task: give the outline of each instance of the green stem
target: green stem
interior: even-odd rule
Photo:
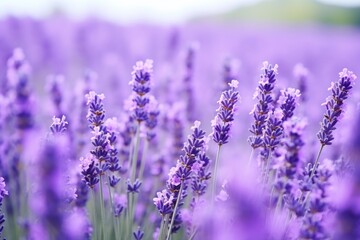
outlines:
[[[149,144],[149,141],[145,141],[145,142],[142,154],[141,161],[140,169],[138,177],[140,179],[144,178],[143,177],[145,165],[147,152]]]
[[[247,168],[248,170],[251,165],[253,161],[254,148],[252,148],[251,151],[249,159],[247,164]]]
[[[162,220],[159,233],[158,240],[162,240],[164,239],[164,235],[167,224],[169,219],[169,215],[164,216],[166,217],[162,216]]]
[[[108,189],[110,201],[110,208],[111,222],[111,233],[113,230],[115,231],[115,235],[116,235],[115,226],[114,218],[113,209],[113,200],[111,191],[111,187],[109,183],[108,185]],[[110,237],[111,235],[111,234],[110,232]],[[116,236],[114,237],[116,238]]]
[[[101,238],[103,239],[107,239],[105,238],[104,238],[105,230],[104,232],[105,228],[104,230],[105,225],[104,224],[105,220],[104,215],[104,209],[103,192],[102,175],[100,175],[100,183],[99,181],[100,185],[100,210],[101,222],[100,226],[101,224]]]
[[[92,201],[91,211],[92,213],[92,221],[93,227],[96,237],[96,239],[99,239],[99,232],[100,232],[98,227],[99,225],[97,223],[97,214],[98,210],[97,212],[96,202],[96,198],[94,189],[91,189]]]
[[[122,239],[122,235],[121,237],[118,231],[118,225],[119,225],[118,221],[118,217],[114,217],[114,222],[115,220],[114,225],[115,239]]]
[[[198,231],[198,228],[195,228],[192,234],[190,235],[189,240],[193,240],[196,235]]]
[[[317,165],[319,161],[320,156],[325,145],[321,145],[321,147],[318,153],[318,155],[315,162],[310,175],[310,182],[313,177],[315,173],[315,171],[317,167]]]
[[[125,235],[127,239],[128,238],[131,236],[132,225],[131,214],[132,205],[131,207],[132,201],[132,193],[127,193],[128,202],[127,215],[127,223],[126,221],[127,226],[126,231],[127,231]]]
[[[179,204],[182,193],[183,187],[183,182],[181,182],[181,183],[178,195],[175,206],[173,212],[172,218],[170,224],[167,234],[166,240],[169,240],[170,239],[172,227],[174,222],[178,206],[178,204]]]
[[[211,201],[213,202],[215,197],[216,189],[217,174],[219,161],[221,146],[222,145],[218,145],[218,147],[215,161],[214,172],[212,181],[211,194]]]
[[[139,147],[140,141],[140,122],[138,122],[137,127],[135,139],[135,144],[132,159],[131,165],[132,165],[131,179],[132,183],[135,181],[136,177],[136,170],[138,154]]]

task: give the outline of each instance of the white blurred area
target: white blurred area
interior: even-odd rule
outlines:
[[[0,0],[0,18],[8,16],[29,16],[39,18],[50,16],[54,14],[63,14],[76,19],[82,19],[90,16],[94,16],[108,20],[123,23],[129,23],[144,22],[165,24],[174,23],[181,23],[197,16],[204,16],[208,14],[221,13],[243,5],[256,4],[262,0]],[[360,6],[360,0],[318,0],[318,1],[331,4],[346,6]],[[268,2],[273,0],[264,0]]]

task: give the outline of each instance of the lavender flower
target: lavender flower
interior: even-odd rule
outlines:
[[[229,57],[226,57],[223,63],[222,72],[222,78],[224,85],[224,90],[225,92],[228,88],[228,83],[232,80],[237,78],[235,73],[238,67],[239,63],[236,59],[233,59]]]
[[[24,54],[21,49],[18,48],[14,50],[13,55],[8,61],[8,70],[7,75],[9,83],[13,92],[15,96],[13,109],[13,113],[16,119],[16,125],[18,129],[23,130],[31,129],[34,124],[33,116],[32,97],[31,91],[29,85],[30,66],[27,62]]]
[[[104,94],[97,94],[93,91],[92,91],[85,95],[87,99],[87,104],[89,107],[87,118],[90,125],[89,126],[92,131],[96,128],[94,127],[99,127],[104,124],[105,114],[103,103],[103,99],[105,98]]]
[[[138,231],[133,232],[133,235],[135,240],[142,240],[144,235],[144,234],[143,230],[142,232],[139,226],[137,230]]]
[[[81,173],[83,176],[86,183],[90,188],[94,188],[94,187],[99,181],[99,170],[96,163],[95,162],[94,156],[89,154],[85,157],[81,157],[80,159],[81,167]]]
[[[120,217],[120,216],[123,211],[127,206],[127,201],[125,196],[123,195],[119,195],[115,193],[113,201],[113,208],[114,216],[116,217]]]
[[[53,122],[50,127],[50,129],[53,134],[59,134],[64,133],[67,129],[68,122],[65,119],[67,118],[64,115],[60,118],[62,119],[54,117],[52,118]]]
[[[263,138],[264,150],[269,152],[265,154],[269,154],[271,152],[280,144],[281,138],[283,134],[283,125],[282,127],[283,112],[279,109],[278,108],[268,114],[269,115]]]
[[[304,102],[307,100],[307,81],[309,73],[308,69],[306,68],[301,64],[296,64],[294,68],[294,75],[298,83],[298,89],[299,89],[301,93],[300,99],[303,103]]]
[[[195,120],[194,117],[194,111],[195,105],[193,89],[192,83],[194,71],[194,64],[195,54],[198,48],[198,44],[196,43],[192,43],[188,48],[186,53],[185,66],[186,74],[185,72],[184,83],[184,89],[186,101],[186,108],[187,118],[189,122],[193,122]]]
[[[156,136],[156,132],[154,130],[158,123],[158,116],[160,113],[158,104],[155,98],[156,97],[150,96],[149,99],[149,108],[148,117],[145,123],[145,125],[147,129],[146,136],[147,134],[147,139],[148,141],[152,141]]]
[[[281,90],[281,95],[278,101],[279,104],[282,111],[283,111],[283,115],[282,120],[283,122],[292,117],[294,113],[295,108],[298,103],[298,99],[301,95],[299,89],[289,88],[285,90]]]
[[[329,159],[329,161],[319,167],[314,177],[314,184],[311,191],[309,199],[309,203],[307,211],[303,219],[303,224],[300,229],[299,236],[300,239],[328,239],[328,235],[327,230],[324,225],[325,212],[329,207],[327,190],[330,185],[330,179],[332,175],[332,171],[333,167]]]
[[[193,202],[197,201],[198,200],[194,198],[199,198],[199,197],[204,195],[206,191],[206,189],[208,185],[208,181],[211,177],[211,173],[209,169],[210,164],[210,160],[208,156],[203,152],[199,155],[197,163],[196,162],[193,166],[194,175],[191,186],[194,193],[194,197]]]
[[[133,183],[129,182],[131,181],[129,180],[126,181],[127,185],[127,192],[130,193],[139,193],[139,189],[142,184],[141,181],[140,182],[137,178]]]
[[[57,75],[53,76],[49,76],[47,80],[47,90],[50,94],[51,99],[55,107],[55,114],[56,116],[60,116],[63,115],[62,102],[63,104],[63,91],[62,86],[64,81],[64,77],[61,75]]]
[[[230,129],[232,124],[234,120],[234,115],[236,108],[236,104],[239,99],[239,94],[237,90],[238,84],[238,80],[233,80],[229,83],[230,89],[223,92],[218,102],[220,106],[217,110],[217,114],[215,118],[212,122],[213,130],[212,137],[215,143],[216,143],[220,146],[224,144],[228,143]]]
[[[87,183],[80,174],[77,174],[76,189],[75,195],[76,193],[75,205],[78,207],[85,207],[87,202],[88,198],[89,187]],[[90,180],[89,182],[91,182]]]
[[[249,113],[253,115],[255,122],[251,127],[250,131],[253,135],[249,137],[248,141],[249,141],[250,145],[255,149],[263,145],[263,133],[268,118],[268,114],[273,108],[272,104],[274,100],[273,99],[272,92],[275,86],[276,79],[275,76],[278,72],[277,71],[278,67],[276,64],[273,68],[268,62],[264,62],[262,69],[263,73],[260,78],[259,84],[254,95],[254,98],[257,98],[258,102],[254,107],[254,109]]]
[[[148,115],[147,106],[150,100],[147,95],[150,92],[151,76],[153,69],[153,60],[148,59],[144,62],[140,61],[136,62],[136,64],[133,68],[132,79],[129,84],[132,86],[133,94],[132,100],[134,104],[133,109],[133,116],[139,123],[148,119]]]
[[[79,102],[79,113],[77,117],[76,125],[76,129],[77,145],[77,149],[76,154],[81,156],[82,151],[87,142],[87,140],[85,137],[86,133],[87,135],[88,128],[87,124],[84,124],[88,111],[87,103],[87,99],[83,97],[90,92],[92,90],[93,86],[92,87],[93,83],[97,78],[95,73],[90,71],[87,71],[84,75],[84,76],[80,81],[78,86],[77,87],[77,93],[76,97]]]
[[[8,196],[8,192],[5,188],[6,186],[5,181],[3,177],[0,177],[0,237],[1,237],[4,226],[5,218],[3,214],[2,213],[1,208],[3,199],[7,194]]]
[[[109,184],[111,187],[115,187],[117,184],[121,179],[120,178],[113,175],[111,176],[109,176],[108,179]]]
[[[117,136],[119,125],[116,118],[111,118],[106,120],[104,124],[106,127],[107,136],[108,142],[108,157],[107,162],[109,166],[109,170],[113,173],[119,172],[121,168],[119,162],[118,154],[119,152],[117,148]]]
[[[328,90],[332,91],[332,95],[328,97],[324,104],[326,108],[326,113],[325,111],[324,117],[321,123],[321,128],[317,135],[318,139],[319,139],[322,146],[331,145],[334,138],[332,132],[336,129],[335,127],[340,117],[343,112],[343,107],[344,101],[348,98],[349,92],[353,87],[354,82],[357,76],[352,72],[345,68],[339,74],[340,78],[337,83],[332,82],[331,86]]]
[[[184,126],[186,121],[184,117],[184,105],[179,103],[174,103],[169,110],[168,115],[167,117],[171,124],[171,128],[170,128],[172,136],[171,157],[171,159],[175,161],[182,153],[182,151],[184,140]]]
[[[182,205],[183,205],[183,201],[187,194],[186,191],[188,183],[191,178],[193,173],[192,170],[193,165],[195,164],[200,153],[203,148],[205,143],[204,138],[206,133],[200,129],[200,122],[197,120],[192,128],[193,132],[184,146],[183,153],[178,160],[176,166],[170,169],[169,176],[167,183],[167,187],[166,191],[158,192],[157,194],[157,198],[154,198],[154,203],[158,210],[163,216],[171,213],[172,217],[168,233],[169,238],[171,231],[175,231],[178,229],[181,222],[180,216],[177,208]],[[171,205],[172,211],[170,212],[168,208]]]
[[[307,119],[293,117],[287,121],[283,123],[284,129],[284,133],[286,137],[284,141],[284,145],[286,152],[284,162],[284,167],[286,168],[281,168],[280,172],[285,175],[289,179],[294,179],[298,170],[301,158],[300,151],[304,145],[303,134],[304,129],[307,124]]]
[[[172,205],[174,200],[174,196],[169,191],[165,190],[161,191],[163,192],[157,192],[157,195],[154,199],[153,197],[153,201],[157,209],[161,215],[163,217],[168,214],[171,214],[172,212]]]

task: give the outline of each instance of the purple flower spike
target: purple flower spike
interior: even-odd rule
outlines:
[[[213,130],[212,137],[215,143],[216,143],[220,146],[224,144],[228,143],[230,129],[232,124],[234,120],[234,115],[236,108],[236,104],[239,99],[239,94],[237,90],[238,86],[238,80],[233,80],[229,83],[230,89],[223,92],[218,102],[220,106],[217,110],[217,114],[212,122]]]
[[[163,192],[157,192],[157,197],[153,198],[153,201],[160,214],[163,216],[172,212],[172,205],[174,198],[173,200],[173,195],[172,195],[166,190],[161,191]]]
[[[114,215],[116,217],[120,217],[120,216],[123,211],[127,206],[127,203],[126,196],[122,195],[119,195],[115,193],[113,201],[114,201],[113,205]]]
[[[138,231],[133,232],[133,235],[135,240],[142,240],[144,235],[144,234],[143,230],[142,232],[139,226],[137,230]]]
[[[184,85],[184,90],[186,101],[186,106],[187,120],[192,123],[195,119],[194,114],[195,105],[193,87],[194,64],[195,60],[195,56],[197,51],[199,47],[198,43],[195,42],[190,45],[187,50],[186,54],[185,63],[186,71],[183,83]]]
[[[228,86],[228,83],[232,81],[230,80],[237,79],[236,75],[237,75],[236,73],[239,67],[240,63],[237,59],[233,59],[233,58],[228,57],[224,59],[224,60],[222,68],[222,77],[224,85],[224,90],[227,90]]]
[[[298,103],[298,99],[300,96],[301,95],[299,89],[289,88],[285,90],[281,90],[281,95],[278,101],[278,102],[283,113],[282,121],[285,121],[292,117],[294,113],[295,108]]]
[[[5,181],[3,177],[0,177],[0,202],[7,194],[8,196],[8,192],[5,188],[6,186]]]
[[[160,113],[159,108],[159,106],[155,98],[156,97],[150,96],[148,117],[145,123],[145,125],[147,129],[147,134],[146,132],[147,138],[148,142],[149,141],[153,140],[156,136],[156,134],[154,130],[156,127],[158,123],[158,117]]]
[[[327,106],[326,107],[326,111],[323,119],[321,123],[321,128],[317,135],[318,138],[323,146],[327,145],[331,145],[334,139],[333,132],[336,128],[335,129],[336,124],[339,120],[340,117],[343,112],[343,107],[344,101],[348,98],[349,92],[353,87],[355,79],[357,78],[355,74],[347,69],[345,67],[342,72],[339,73],[340,79],[336,83],[332,82],[331,86],[328,90],[332,91],[332,95],[328,97],[326,101],[323,105]]]
[[[16,118],[16,125],[18,129],[23,130],[28,130],[34,126],[33,110],[33,106],[32,92],[29,85],[29,78],[31,70],[30,66],[26,60],[23,50],[18,48],[14,50],[12,57],[8,60],[7,79],[9,85],[6,90],[11,90],[15,97],[13,104],[13,113]]]
[[[67,129],[68,122],[65,119],[67,118],[63,115],[61,119],[60,118],[56,118],[55,116],[52,118],[53,122],[50,127],[51,132],[54,134],[59,134],[64,133]]]
[[[105,117],[105,113],[103,103],[103,99],[105,98],[104,94],[97,94],[93,91],[92,91],[85,95],[87,99],[87,104],[89,107],[89,109],[87,117],[89,123],[90,123],[89,127],[93,130],[95,129],[93,128],[103,125]]]
[[[182,221],[179,214],[179,208],[177,208],[175,214],[174,212],[175,208],[184,205],[183,199],[187,196],[187,189],[189,181],[193,176],[194,172],[194,165],[198,160],[199,156],[201,152],[204,148],[205,142],[205,132],[199,128],[201,123],[199,121],[195,121],[194,125],[191,129],[193,130],[192,134],[188,138],[188,139],[183,148],[183,153],[178,160],[176,166],[170,169],[169,176],[167,183],[167,189],[157,193],[157,197],[153,199],[155,205],[162,216],[170,214],[174,217],[174,221],[172,226],[171,231],[174,232],[179,229]]]
[[[295,65],[294,70],[294,75],[298,83],[298,89],[299,89],[301,93],[300,99],[303,103],[304,102],[307,100],[307,81],[309,73],[308,69],[304,67],[300,62],[299,64]]]
[[[81,172],[87,185],[91,188],[95,188],[94,187],[99,181],[99,170],[96,164],[95,165],[95,160],[93,156],[91,155],[86,156],[88,157],[82,157],[80,158],[81,166],[82,171]]]
[[[137,179],[136,179],[134,183],[131,183],[130,180],[128,180],[126,181],[127,185],[127,192],[132,193],[139,193],[139,190],[142,184],[142,182]]]
[[[133,113],[133,117],[139,122],[146,121],[148,118],[148,113],[147,106],[149,103],[149,97],[146,95],[150,92],[151,76],[153,69],[153,60],[148,59],[144,62],[142,61],[138,61],[133,68],[132,79],[129,83],[132,87],[133,93],[132,101],[134,105],[132,107]]]
[[[254,116],[255,121],[250,130],[249,130],[253,135],[249,137],[248,141],[249,141],[250,145],[255,149],[262,146],[263,142],[262,138],[269,112],[273,109],[273,105],[274,98],[273,100],[272,92],[275,86],[277,70],[279,66],[275,65],[273,68],[268,62],[264,62],[262,69],[263,73],[259,82],[259,84],[255,92],[254,96],[258,101],[254,108],[250,113]]]
[[[5,218],[3,214],[2,213],[1,208],[3,199],[7,194],[8,196],[8,191],[5,189],[6,185],[3,177],[0,177],[0,238],[4,227],[3,225],[5,221]]]
[[[47,87],[46,85],[47,90],[49,93],[52,101],[55,107],[55,115],[60,116],[63,114],[62,106],[63,98],[63,87],[64,77],[61,75],[56,75],[54,76],[49,76],[47,79]]]
[[[121,179],[120,177],[117,177],[113,175],[108,177],[109,183],[111,187],[115,187],[117,184]]]
[[[75,205],[78,207],[85,207],[88,199],[88,196],[89,188],[86,182],[84,181],[82,176],[80,175],[82,174],[78,174],[77,177],[76,186],[76,190],[75,195],[76,193]]]
[[[283,128],[282,124],[283,124],[282,120],[283,116],[282,111],[278,108],[268,114],[269,115],[264,133],[263,140],[263,149],[261,152],[263,159],[264,160],[268,159],[270,155],[274,150],[280,144],[281,138],[283,135]]]

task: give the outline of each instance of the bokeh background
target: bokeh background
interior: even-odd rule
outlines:
[[[308,87],[308,105],[303,107],[310,120],[310,131],[316,132],[322,115],[318,108],[327,96],[327,89],[331,82],[337,79],[338,74],[345,66],[356,73],[360,73],[360,0],[354,0],[220,0],[187,0],[155,1],[139,0],[130,1],[70,0],[53,1],[43,0],[26,1],[2,0],[0,4],[0,54],[1,78],[5,78],[6,61],[11,55],[14,48],[19,47],[23,49],[32,67],[32,81],[34,90],[40,99],[46,100],[46,80],[49,74],[59,74],[64,75],[67,98],[71,105],[71,95],[78,80],[89,70],[96,72],[98,77],[96,91],[106,93],[109,106],[119,106],[108,109],[110,115],[115,115],[132,89],[128,86],[132,66],[136,61],[150,58],[154,60],[154,90],[160,102],[174,102],[180,99],[176,92],[180,92],[186,72],[186,59],[189,49],[195,49],[193,59],[192,82],[195,99],[194,107],[198,119],[208,122],[213,117],[217,99],[224,86],[225,65],[230,62],[233,77],[239,79],[242,103],[240,115],[249,122],[253,102],[252,95],[256,87],[262,62],[266,60],[279,66],[279,87],[297,87],[296,65],[301,64],[307,69]],[[239,135],[246,136],[249,125],[241,125],[237,130]],[[238,141],[247,142],[245,137],[239,137]]]

